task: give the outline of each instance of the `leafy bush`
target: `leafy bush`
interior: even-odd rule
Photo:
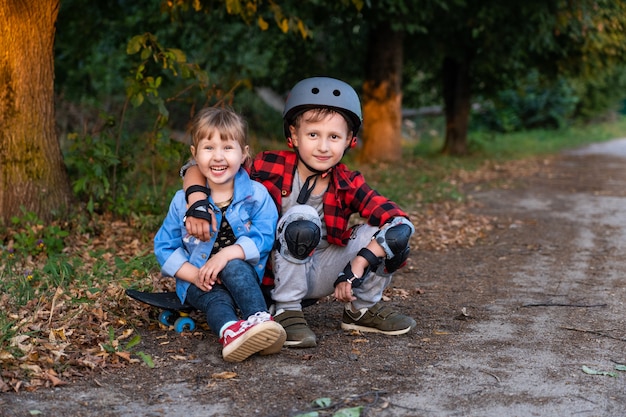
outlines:
[[[566,126],[574,113],[579,99],[574,89],[566,79],[560,77],[555,83],[549,83],[543,80],[539,72],[535,70],[530,72],[525,79],[520,81],[518,88],[506,90],[499,92],[494,99],[481,104],[481,108],[474,118],[477,126],[501,132],[510,132],[540,128],[560,128]]]
[[[576,117],[585,121],[602,118],[607,114],[607,111],[623,111],[624,101],[626,97],[626,66],[619,66],[590,78],[575,80],[574,85],[580,98],[579,102],[576,109]]]

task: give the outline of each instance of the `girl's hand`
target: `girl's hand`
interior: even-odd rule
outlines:
[[[209,288],[210,291],[216,283],[222,283],[219,279],[219,274],[225,267],[228,261],[225,256],[220,256],[219,257],[220,253],[214,255],[200,268],[199,273],[199,280],[206,284]]]
[[[201,278],[200,277],[199,272],[198,274],[195,278],[195,280],[191,283],[193,284],[198,288],[203,291],[207,292],[211,290],[212,286],[210,285]]]

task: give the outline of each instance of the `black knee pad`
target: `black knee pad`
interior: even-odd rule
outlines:
[[[385,239],[388,245],[392,252],[396,255],[402,253],[408,246],[409,240],[411,236],[412,232],[409,226],[405,224],[400,224],[395,226],[390,227],[387,231],[385,235]]]
[[[385,268],[386,272],[391,273],[402,267],[408,258],[410,252],[409,241],[412,234],[412,230],[410,226],[406,224],[398,224],[385,230],[376,237],[378,243],[387,246],[394,256],[385,258]]]
[[[316,224],[308,220],[296,220],[287,225],[284,232],[284,239],[290,254],[295,258],[299,260],[303,260],[310,256],[319,243],[321,238],[321,230]]]
[[[395,255],[389,259],[385,259],[385,271],[388,273],[392,273],[403,266],[408,258],[411,249],[407,246],[402,252]]]

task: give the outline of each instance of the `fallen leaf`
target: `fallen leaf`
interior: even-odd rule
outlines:
[[[49,379],[53,386],[54,387],[58,386],[65,385],[68,383],[64,381],[63,381],[56,376],[48,372],[47,374],[47,378]]]
[[[0,351],[0,361],[5,360],[10,360],[15,359],[13,355],[10,352],[6,351],[2,350],[4,351]]]
[[[582,368],[583,372],[590,375],[599,375],[606,376],[617,377],[617,374],[613,372],[602,371],[598,371],[583,365]]]
[[[120,340],[122,340],[127,338],[135,331],[131,328],[127,329],[125,329],[122,334],[122,335],[117,338]]]
[[[335,413],[334,412],[333,417],[359,417],[361,416],[361,412],[363,408],[362,406],[357,406],[359,407],[356,407],[341,409]]]
[[[131,357],[130,352],[115,352],[115,354],[123,359],[124,359],[129,362],[131,361]]]
[[[333,403],[332,402],[331,398],[325,397],[321,397],[323,398],[318,398],[313,401],[312,404],[314,406],[320,408],[324,408],[329,406]]]
[[[233,372],[228,371],[224,371],[224,372],[212,374],[211,377],[215,379],[230,379],[234,378],[238,376],[238,374]]]

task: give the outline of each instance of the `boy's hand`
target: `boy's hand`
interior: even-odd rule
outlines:
[[[334,296],[337,300],[345,303],[356,300],[356,297],[354,297],[352,289],[352,282],[345,281],[337,284],[334,292]],[[366,261],[364,264],[358,256],[351,263],[351,269],[352,273],[355,277],[362,278],[365,271]]]
[[[211,220],[210,224],[207,220],[196,218],[191,216],[187,216],[185,223],[186,229],[189,235],[194,236],[194,237],[203,241],[209,241],[214,233],[217,231],[217,225],[215,216],[211,214]]]
[[[351,283],[347,282],[341,282],[335,287],[334,296],[338,301],[345,303],[350,302],[356,300],[352,292],[352,287]]]
[[[195,206],[194,204],[207,200],[207,204],[202,206],[206,208],[211,220],[210,222],[204,219],[189,215],[186,217],[185,226],[188,234],[203,241],[209,241],[213,234],[217,232],[217,222],[213,210],[208,202],[208,198],[210,191],[208,188],[196,185],[193,185],[186,189],[186,200],[188,209]],[[194,169],[197,170],[197,167],[191,167],[190,170]]]

